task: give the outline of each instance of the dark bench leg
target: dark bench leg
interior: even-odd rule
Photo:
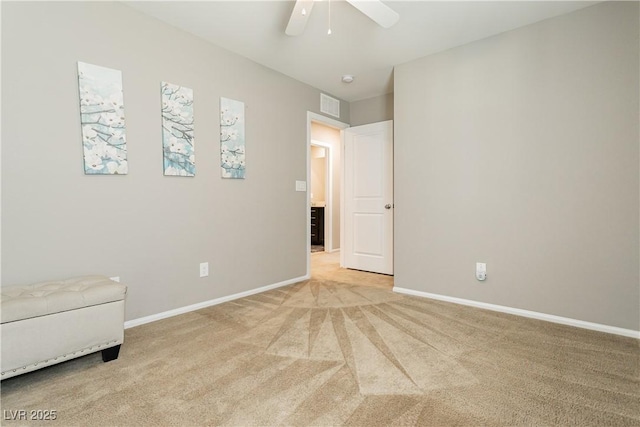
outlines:
[[[121,345],[118,345],[113,347],[102,350],[102,356],[103,362],[108,362],[117,359],[118,357]]]

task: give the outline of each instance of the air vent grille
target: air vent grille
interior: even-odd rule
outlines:
[[[320,103],[320,108],[321,112],[338,118],[340,117],[340,101],[325,94],[321,94]]]

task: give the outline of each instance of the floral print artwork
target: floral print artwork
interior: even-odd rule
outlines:
[[[220,134],[221,156],[221,170],[223,178],[230,178],[241,179],[245,178],[245,143],[244,120],[244,102],[233,100],[225,98],[220,98]]]
[[[164,168],[164,175],[175,176],[195,176],[194,128],[193,107],[193,90],[188,88],[162,82],[162,116],[163,138]]]
[[[78,61],[79,92],[80,96],[81,125],[83,144],[85,174],[127,174],[128,170],[123,98],[122,77],[121,71],[84,63]]]

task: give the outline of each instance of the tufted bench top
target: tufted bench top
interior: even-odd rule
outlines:
[[[1,311],[1,323],[5,323],[62,312],[115,301],[124,300],[127,289],[126,285],[113,281],[105,276],[94,275],[77,277],[64,280],[43,282],[29,285],[2,287],[0,293]]]

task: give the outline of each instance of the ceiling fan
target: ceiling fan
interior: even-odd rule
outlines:
[[[378,24],[384,28],[388,28],[394,25],[399,19],[399,14],[387,6],[379,0],[344,0]],[[314,4],[316,0],[297,0],[293,10],[288,24],[285,33],[290,36],[297,36],[303,33],[308,19]]]

